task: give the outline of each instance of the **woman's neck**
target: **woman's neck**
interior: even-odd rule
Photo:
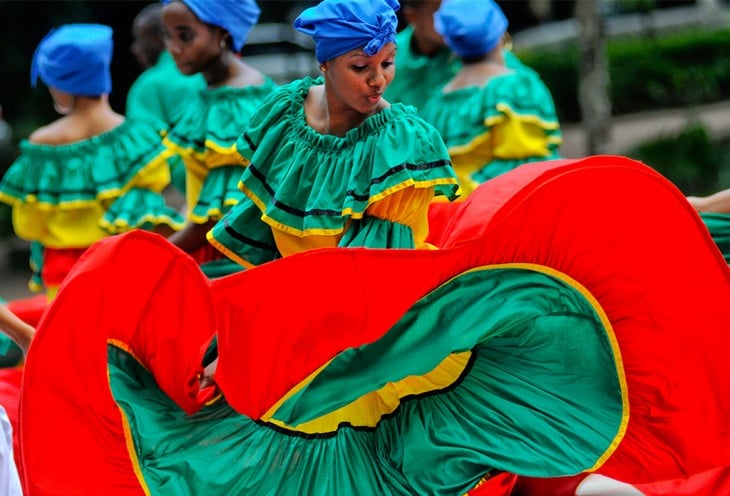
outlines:
[[[107,94],[101,97],[92,99],[83,97],[76,97],[74,109],[67,117],[70,121],[77,123],[77,128],[81,134],[91,136],[105,132],[119,125],[124,121],[124,117],[113,110],[109,104]]]
[[[226,51],[223,55],[202,72],[210,89],[226,86],[235,87],[243,87],[251,85],[259,85],[263,83],[264,79],[261,73],[244,63],[240,57],[232,52]]]
[[[414,54],[429,57],[436,55],[440,51],[445,49],[445,45],[442,43],[438,43],[427,38],[414,31],[410,41],[410,49]]]
[[[103,95],[98,98],[90,98],[78,96],[74,97],[74,102],[73,109],[70,115],[100,115],[110,113],[114,113],[109,103],[107,95]]]
[[[498,76],[509,72],[510,70],[506,67],[501,49],[491,52],[482,58],[469,60],[462,60],[462,68],[451,81],[445,85],[442,91],[446,93],[467,87],[475,86],[480,87],[485,86],[492,77]]]
[[[107,96],[97,98],[75,97],[73,107],[70,113],[43,127],[33,132],[29,138],[31,142],[52,145],[61,145],[85,140],[108,131],[124,123],[125,117],[113,111],[109,104]]]

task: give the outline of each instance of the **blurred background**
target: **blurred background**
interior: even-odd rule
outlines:
[[[622,154],[643,161],[669,178],[686,194],[705,194],[730,186],[730,0],[497,0],[509,19],[515,54],[539,73],[553,94],[565,141],[561,153],[567,158],[596,153]],[[18,154],[18,143],[38,127],[56,119],[46,87],[30,88],[30,62],[36,45],[52,27],[73,22],[97,22],[113,26],[115,44],[112,71],[113,88],[110,98],[113,109],[123,113],[127,91],[141,70],[130,51],[132,18],[150,1],[0,0],[0,174],[4,173]],[[281,83],[318,71],[310,40],[293,29],[291,24],[301,10],[317,1],[258,0],[263,12],[242,53],[245,59]],[[25,286],[29,275],[27,244],[13,235],[9,207],[0,203],[0,296],[10,299],[31,295]]]

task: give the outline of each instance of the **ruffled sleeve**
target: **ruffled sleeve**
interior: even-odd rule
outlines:
[[[283,88],[263,105],[237,144],[240,155],[251,163],[243,172],[240,187],[250,201],[239,203],[213,230],[208,238],[225,253],[244,263],[249,259],[249,250],[256,251],[256,247],[248,241],[254,231],[274,230],[274,239],[281,254],[286,255],[303,249],[305,242],[288,250],[282,240],[331,239],[320,246],[337,246],[349,226],[370,222],[370,217],[403,225],[410,229],[415,244],[426,237],[422,232],[425,215],[413,215],[420,210],[403,199],[420,200],[424,209],[434,194],[454,199],[457,191],[456,181],[445,145],[435,129],[417,116],[413,108],[397,104],[370,117],[343,137],[319,134],[306,124],[303,102],[310,86],[318,82],[307,78]]]
[[[188,216],[191,221],[202,224],[212,219],[218,219],[244,196],[238,188],[241,172],[246,163],[241,161],[235,150],[236,140],[247,126],[255,109],[275,88],[273,80],[267,78],[263,85],[240,88],[226,87],[201,91],[199,95],[187,108],[178,125],[169,133],[164,142],[168,149],[182,157],[186,170],[186,198],[188,206]]]

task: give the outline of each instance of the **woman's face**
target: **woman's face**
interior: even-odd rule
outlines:
[[[156,63],[162,50],[164,49],[163,41],[158,29],[156,29],[152,21],[143,18],[135,21],[133,25],[133,42],[130,48],[131,51],[139,63],[144,68],[148,68]]]
[[[420,48],[441,47],[446,45],[441,35],[436,32],[434,25],[434,13],[440,8],[441,0],[428,0],[415,7],[408,7],[404,8],[403,13],[407,23],[413,28],[414,35],[423,46]]]
[[[222,29],[201,22],[185,4],[179,1],[168,3],[163,9],[162,16],[166,47],[173,57],[179,70],[186,75],[196,74],[204,71],[219,59],[226,50],[225,46],[221,47],[221,42],[227,34]]]
[[[335,96],[340,103],[343,110],[353,110],[360,114],[369,115],[374,113],[380,106],[383,93],[392,80],[395,74],[395,68],[394,61],[396,49],[395,43],[386,43],[379,52],[371,56],[366,55],[361,49],[352,50],[325,63],[326,85],[327,91]]]

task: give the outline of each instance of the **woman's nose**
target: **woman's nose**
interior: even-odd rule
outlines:
[[[368,80],[369,85],[377,87],[383,86],[385,83],[385,76],[382,70],[377,70],[371,74],[369,81]]]

